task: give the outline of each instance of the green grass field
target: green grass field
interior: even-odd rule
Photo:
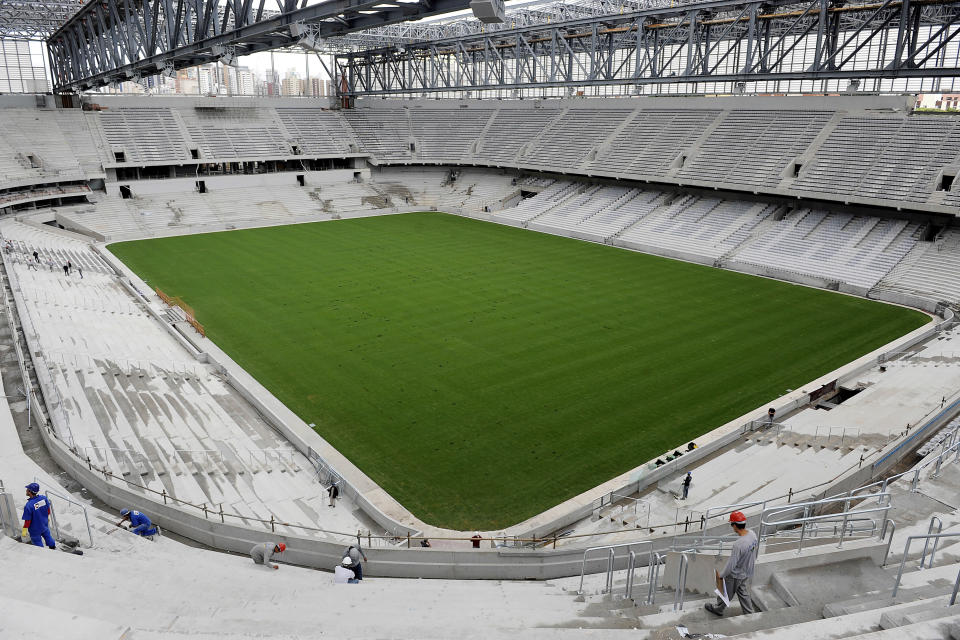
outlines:
[[[690,440],[927,322],[924,314],[866,300],[539,233],[437,213],[418,213],[120,243],[109,248],[147,281],[193,306],[210,337],[272,392],[417,516],[431,524],[459,529],[496,529],[521,521]]]

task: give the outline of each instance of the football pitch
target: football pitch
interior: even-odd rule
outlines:
[[[671,450],[924,324],[928,318],[919,312],[858,298],[441,213],[415,213],[111,244],[110,249],[150,284],[192,305],[208,336],[290,408],[414,514],[430,524],[458,529],[499,529],[518,522]]]

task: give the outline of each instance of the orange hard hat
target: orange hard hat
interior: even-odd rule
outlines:
[[[286,549],[286,545],[283,543],[279,543],[277,546],[280,552],[284,552]]]
[[[746,523],[747,519],[743,512],[739,511],[735,511],[730,514],[729,521],[731,523]]]

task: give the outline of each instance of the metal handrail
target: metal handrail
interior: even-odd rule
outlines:
[[[634,582],[634,572],[636,561],[636,553],[631,550],[628,555],[628,562],[626,583],[624,591],[624,599],[632,599]],[[612,549],[610,553],[613,553]]]
[[[880,536],[881,541],[885,537],[885,533],[889,524],[890,530],[890,536],[887,542],[883,562],[881,563],[881,567],[885,566],[887,562],[894,535],[896,528],[896,524],[893,520],[889,518],[885,520]]]
[[[748,508],[759,505],[763,505],[761,512],[765,509],[766,504],[771,500],[778,499],[785,496],[779,496],[772,499],[738,503],[725,505],[715,505],[708,508],[705,513],[705,519],[708,520],[712,517],[711,512],[716,511],[720,513],[725,513],[728,511],[748,509]]]
[[[673,608],[673,611],[682,610],[689,559],[687,553],[681,553],[676,586]]]
[[[848,495],[841,497],[833,497],[820,500],[794,504],[787,507],[777,507],[766,510],[761,515],[760,529],[758,539],[761,540],[765,538],[764,534],[767,527],[779,527],[785,525],[801,525],[801,529],[797,552],[802,552],[807,526],[812,523],[831,521],[841,517],[843,523],[840,530],[840,537],[837,547],[842,547],[845,537],[848,517],[880,512],[887,513],[891,506],[890,493],[881,494],[879,506],[864,509],[855,507],[851,509],[850,504],[851,500],[863,500],[861,498]],[[810,515],[811,511],[818,507],[843,502],[843,511],[838,514]],[[785,513],[791,513],[802,506],[804,513],[803,517],[783,520],[769,519]],[[757,551],[759,556],[760,545],[758,544]]]
[[[862,528],[858,529],[855,524],[858,522],[866,522],[870,524],[869,530],[871,538],[876,533],[877,527],[877,520],[870,518],[855,518],[851,519],[847,519],[846,523],[848,532],[851,536],[856,533],[866,531],[868,528]],[[833,534],[836,535],[838,531],[837,525],[834,525],[833,530]]]
[[[960,590],[960,571],[958,571],[957,577],[955,581],[952,593],[949,603],[950,606],[954,606],[956,603],[957,597]]]
[[[652,553],[654,561],[653,566],[648,565],[648,578],[649,584],[648,589],[647,604],[654,604],[656,591],[656,586],[659,581],[660,572],[660,568],[664,561],[663,556],[658,553]]]
[[[934,529],[935,523],[937,528],[936,533],[942,533],[943,523],[941,519],[935,515],[931,517],[928,527],[928,535],[934,533]],[[924,548],[921,557],[919,569],[924,569],[928,546],[930,542],[930,539],[926,539],[924,544]],[[930,563],[928,568],[932,568],[934,557],[939,540],[935,538],[932,550],[930,554]]]
[[[881,492],[885,492],[886,488],[890,482],[901,478],[912,473],[914,477],[911,482],[911,492],[916,492],[919,484],[919,477],[921,471],[932,464],[937,464],[937,469],[935,473],[939,473],[941,462],[953,452],[956,461],[960,461],[960,438],[957,438],[955,442],[945,449],[933,459],[925,459],[909,470],[900,473],[855,490],[856,491],[881,484]]]
[[[652,539],[642,541],[590,547],[584,550],[581,567],[581,573],[579,586],[577,592],[580,596],[583,592],[583,585],[585,573],[585,567],[588,554],[592,552],[606,550],[610,550],[610,555],[608,555],[608,574],[607,579],[609,584],[612,580],[612,564],[609,558],[613,557],[615,549],[622,548],[628,548],[636,546],[648,545],[652,546]],[[652,554],[652,548],[648,552]]]
[[[921,535],[916,535],[908,537],[906,541],[898,574],[890,597],[896,597],[901,581],[905,565],[908,557],[910,544],[915,540],[935,538],[937,539],[949,537],[960,537],[960,532],[953,533],[944,533]]]
[[[733,542],[739,537],[734,534],[728,534],[717,536],[675,536],[671,543],[671,551],[693,551],[697,552],[706,551],[716,551],[719,555],[724,549],[724,543],[729,542]]]
[[[915,439],[933,424],[937,422],[943,416],[953,411],[956,407],[960,406],[960,398],[944,408],[935,408],[926,414],[925,418],[939,409],[939,412],[914,431],[913,435],[905,438],[902,442],[892,449],[888,451],[878,460],[873,463],[873,468],[875,469],[892,455],[910,442]]]
[[[86,506],[49,489],[44,493],[49,496],[54,496],[58,499],[74,505],[80,508],[83,513],[88,534],[91,549],[93,547],[92,532],[89,520],[89,518]],[[53,511],[53,502],[50,503],[51,511]]]

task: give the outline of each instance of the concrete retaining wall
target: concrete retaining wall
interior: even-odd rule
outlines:
[[[755,562],[755,572],[752,582],[754,586],[766,584],[775,572],[810,567],[817,567],[852,559],[868,558],[878,566],[882,564],[886,549],[886,543],[871,540],[847,542],[844,547],[839,549],[834,546],[819,545],[807,547],[799,554],[795,551],[785,551],[760,555]],[[711,595],[716,588],[715,571],[722,570],[730,554],[697,554],[689,553],[685,591]],[[663,587],[676,588],[681,556],[680,552],[668,552],[662,573],[663,577]]]

